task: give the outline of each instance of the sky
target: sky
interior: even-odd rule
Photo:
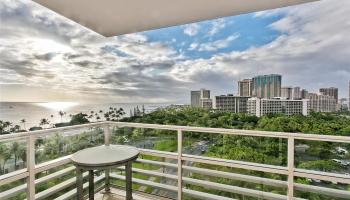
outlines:
[[[106,38],[71,21],[29,0],[0,0],[0,101],[33,102],[61,101],[80,102],[150,103],[189,103],[190,91],[202,88],[211,89],[212,95],[237,94],[237,80],[264,74],[282,74],[282,86],[299,86],[315,93],[322,87],[339,87],[340,97],[347,97],[350,77],[350,0],[324,0],[306,4],[184,25],[161,29]]]

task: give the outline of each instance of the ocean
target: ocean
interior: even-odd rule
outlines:
[[[27,129],[34,126],[38,126],[42,118],[48,119],[51,124],[63,122],[68,122],[70,119],[70,114],[76,114],[80,112],[84,113],[89,114],[93,111],[99,114],[102,120],[104,120],[103,113],[98,113],[101,110],[104,112],[108,111],[110,107],[117,108],[123,108],[126,114],[123,116],[127,118],[130,114],[130,110],[133,110],[137,105],[141,111],[143,105],[145,109],[146,113],[150,112],[158,108],[165,107],[170,104],[142,104],[111,103],[91,104],[86,103],[64,102],[45,102],[41,103],[31,102],[0,102],[0,120],[8,121],[14,124],[12,125],[20,125],[23,129],[23,125]],[[59,111],[62,111],[66,113],[62,118],[59,114]],[[21,123],[22,118],[26,120],[25,124]],[[95,117],[88,120],[92,121],[96,121]]]

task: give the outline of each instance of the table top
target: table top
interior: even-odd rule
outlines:
[[[104,146],[100,146],[84,149],[79,151],[73,154],[72,158],[71,156],[72,163],[81,167],[104,167],[113,166],[126,163],[129,161],[136,160],[140,152],[134,147],[122,145],[111,145],[107,146],[103,145]]]

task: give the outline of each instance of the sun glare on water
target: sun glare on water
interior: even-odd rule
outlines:
[[[50,109],[55,111],[59,111],[68,109],[74,106],[78,105],[78,103],[74,102],[47,102],[45,103],[37,103],[37,105]]]

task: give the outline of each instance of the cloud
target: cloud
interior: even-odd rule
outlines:
[[[194,23],[193,24],[185,25],[184,31],[184,35],[185,34],[189,36],[193,36],[197,35],[200,29],[200,26],[198,24]]]
[[[200,45],[199,44],[195,42],[196,43],[191,43],[188,49],[190,51],[194,51],[192,50],[198,49],[196,48]]]
[[[11,75],[13,83],[22,83],[33,88],[49,88],[58,91],[68,91],[78,95],[70,97],[75,100],[100,99],[99,94],[105,94],[110,98],[103,101],[130,101],[129,97],[133,96],[132,101],[140,100],[149,101],[156,99],[165,101],[165,92],[175,84],[166,74],[176,61],[183,58],[174,49],[163,43],[149,41],[144,34],[131,34],[110,38],[104,38],[28,0],[14,1],[5,0],[0,3],[1,26],[0,31],[0,72],[5,75],[0,77],[0,83],[8,81],[7,75]],[[123,76],[114,76],[113,82],[107,79],[109,74],[114,75],[119,73]],[[164,91],[157,94],[153,89]],[[11,100],[10,92],[6,96]],[[47,99],[36,99],[36,101],[42,101]],[[5,88],[5,91],[12,91]],[[137,94],[141,96],[135,98]],[[174,89],[174,95],[177,94]],[[136,92],[133,90],[141,90]]]
[[[213,42],[203,43],[198,46],[198,51],[204,51],[213,52],[218,50],[221,49],[227,48],[232,42],[238,38],[239,38],[239,34],[237,33],[233,35],[231,35],[228,37],[227,38],[214,41]]]
[[[219,49],[225,49],[241,36],[237,33],[222,39],[218,33],[227,33],[227,22],[219,20],[213,21],[207,33],[215,35],[216,40],[200,44],[199,39],[202,25],[192,24],[180,27],[181,32],[173,43],[181,45],[191,43],[187,50],[193,53],[201,52],[209,54],[208,58],[194,57],[190,55],[182,55],[181,51],[167,42],[158,41],[144,33],[132,34],[110,38],[104,38],[28,0],[1,0],[0,5],[1,24],[0,29],[0,86],[6,95],[2,95],[1,100],[18,100],[18,94],[29,89],[36,95],[29,98],[36,101],[59,100],[82,101],[149,102],[188,102],[190,90],[206,87],[213,90],[213,94],[235,93],[237,80],[260,74],[278,73],[283,74],[283,84],[299,86],[315,92],[319,87],[336,86],[340,88],[341,96],[345,96],[350,75],[350,62],[348,58],[350,54],[350,21],[350,1],[346,0],[333,1],[329,0],[271,11],[256,15],[259,20],[278,14],[279,18],[266,27],[279,33],[279,37],[261,47],[252,43],[250,48],[232,52],[218,53]],[[191,41],[180,40],[183,32],[191,37]],[[169,33],[169,42],[175,35]],[[22,96],[31,94],[24,92]]]
[[[248,78],[260,74],[278,73],[283,75],[283,84],[288,85],[300,86],[315,92],[321,87],[339,87],[341,96],[347,96],[347,90],[350,74],[350,62],[348,58],[350,54],[350,23],[348,19],[350,16],[350,1],[342,0],[336,2],[328,0],[318,2],[284,9],[283,17],[279,20],[272,23],[269,27],[279,32],[280,36],[268,44],[258,47],[252,47],[246,50],[223,53],[214,55],[209,59],[198,59],[176,65],[172,72],[173,75],[185,81],[193,80],[203,83],[202,87],[214,88],[219,91],[223,89],[218,85],[212,81],[217,80],[236,81],[242,78]],[[200,48],[208,50],[215,50],[212,45],[202,44]],[[228,83],[222,87],[227,91],[233,91],[232,84]],[[220,79],[215,74],[222,74]],[[199,80],[198,77],[204,77]]]
[[[219,32],[220,30],[224,29],[226,25],[226,21],[223,19],[218,19],[214,21],[213,20],[212,25],[208,33],[209,36],[212,36]]]

